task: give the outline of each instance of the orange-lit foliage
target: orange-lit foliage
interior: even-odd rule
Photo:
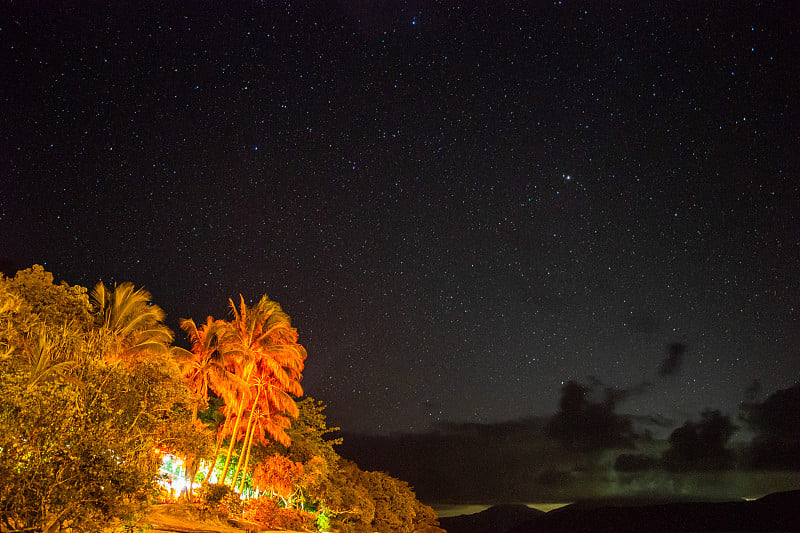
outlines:
[[[224,323],[224,340],[220,348],[228,360],[228,370],[241,378],[245,385],[241,391],[242,399],[238,406],[237,414],[221,478],[226,478],[238,437],[241,421],[246,423],[245,436],[256,435],[261,442],[262,431],[276,441],[288,446],[290,442],[287,431],[289,419],[298,417],[298,410],[293,397],[302,395],[303,391],[300,385],[306,354],[305,348],[299,344],[297,330],[292,327],[290,318],[277,303],[264,296],[256,305],[249,307],[245,304],[244,297],[240,295],[240,307],[230,300],[233,319]],[[236,486],[240,470],[249,460],[249,442],[244,442],[239,460],[234,470],[232,486]],[[256,424],[260,425],[258,433],[253,430]]]
[[[303,479],[304,475],[304,468],[302,463],[292,461],[288,458],[279,454],[274,454],[267,459],[256,468],[253,474],[253,483],[260,489],[267,489],[273,494],[279,496],[288,506],[292,500],[299,485]]]
[[[310,513],[297,509],[281,507],[275,500],[267,497],[251,500],[245,503],[243,516],[246,520],[264,525],[272,529],[301,530],[310,531],[315,530],[316,518]]]
[[[165,314],[160,307],[152,303],[150,293],[143,289],[135,289],[134,285],[128,282],[114,285],[112,289],[99,282],[90,293],[91,302],[97,309],[97,321],[101,338],[101,349],[104,359],[110,362],[123,362],[128,366],[167,355],[172,351],[173,332],[164,324]],[[162,357],[160,362],[166,365],[175,365],[171,357]]]

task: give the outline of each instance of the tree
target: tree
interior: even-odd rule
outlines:
[[[267,489],[271,495],[279,497],[283,502],[285,507],[293,506],[293,500],[299,489],[299,484],[303,480],[304,470],[302,463],[292,461],[285,456],[275,453],[257,466],[253,474],[253,482],[259,489]]]
[[[53,274],[44,270],[41,265],[34,265],[27,269],[21,270],[11,279],[5,278],[3,283],[6,287],[7,296],[12,293],[25,308],[21,316],[38,317],[39,321],[55,327],[69,324],[77,331],[86,332],[94,327],[94,320],[86,288],[78,286],[71,286],[64,282],[55,285]]]
[[[222,476],[225,480],[238,436],[239,425],[247,408],[254,414],[261,410],[272,420],[279,420],[284,415],[297,416],[297,409],[291,396],[302,396],[301,378],[306,356],[306,350],[298,343],[297,329],[291,327],[290,318],[277,303],[265,296],[252,308],[245,304],[244,297],[240,295],[240,307],[230,300],[232,319],[226,323],[227,332],[223,346],[224,353],[230,357],[233,370],[249,387],[243,396],[232,432]],[[280,441],[289,441],[283,423],[265,425],[271,437]],[[248,418],[245,436],[252,432],[253,416]],[[237,479],[235,475],[231,485],[236,486]],[[260,404],[262,393],[266,404]]]
[[[292,444],[288,447],[274,441],[262,448],[263,457],[267,458],[275,454],[285,455],[290,461],[303,465],[305,476],[300,483],[303,501],[310,501],[315,505],[323,499],[324,488],[329,479],[338,469],[340,457],[334,449],[335,445],[341,444],[342,439],[328,437],[340,428],[328,428],[324,411],[325,405],[309,396],[297,403],[299,415],[286,430]]]
[[[92,303],[98,307],[97,321],[101,335],[103,356],[110,362],[122,361],[129,365],[136,363],[138,358],[165,356],[170,353],[173,334],[164,323],[165,314],[160,307],[151,303],[151,294],[143,289],[136,290],[132,283],[115,284],[112,291],[101,282],[95,286],[90,295]],[[172,357],[165,357],[164,361],[173,362]]]
[[[326,505],[336,513],[336,520],[345,530],[358,532],[409,533],[427,528],[434,529],[438,524],[435,512],[429,507],[418,501],[413,491],[406,483],[381,472],[362,471],[353,462],[342,460],[338,471],[332,476],[328,485],[325,500]]]
[[[209,397],[209,390],[221,394],[229,389],[231,385],[239,386],[243,385],[234,374],[228,371],[224,355],[221,349],[225,332],[224,323],[209,316],[204,324],[199,329],[192,319],[182,319],[180,326],[187,334],[191,343],[191,354],[180,362],[181,373],[190,390],[202,404],[207,404]],[[193,412],[193,418],[197,417],[196,406]]]
[[[159,465],[153,450],[158,447],[181,453],[204,440],[190,423],[190,413],[183,407],[189,403],[189,392],[173,365],[164,365],[161,359],[143,356],[154,352],[142,350],[135,365],[108,364],[103,356],[112,332],[117,335],[118,346],[128,350],[150,337],[140,328],[117,328],[108,307],[100,307],[95,316],[84,288],[52,284],[52,275],[37,267],[19,272],[12,281],[0,276],[0,388],[0,528],[5,530],[36,529],[50,533],[68,526],[77,531],[101,531],[113,517],[130,517],[140,499],[154,489]],[[163,344],[166,353],[171,346]]]

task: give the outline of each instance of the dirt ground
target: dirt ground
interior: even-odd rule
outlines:
[[[202,517],[198,510],[189,504],[165,504],[152,506],[145,515],[137,524],[141,526],[150,526],[152,531],[159,532],[192,533],[275,533],[271,530],[265,530],[254,524],[240,523],[236,525],[222,519],[208,515]],[[300,532],[289,532],[283,531],[282,533],[302,533]]]

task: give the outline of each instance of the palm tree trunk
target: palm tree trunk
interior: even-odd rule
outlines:
[[[228,447],[226,461],[223,468],[222,478],[218,481],[224,485],[230,464],[234,447],[237,440],[237,436],[240,423],[244,410],[246,404],[243,400],[238,413],[234,427],[234,428],[231,434],[231,439]]]
[[[226,418],[226,419],[217,437],[215,448],[211,464],[205,477],[205,482],[210,483],[210,478],[217,463],[218,459],[218,454],[224,438],[225,433],[229,425],[230,418]]]
[[[242,451],[239,457],[236,469],[233,476],[233,480],[230,488],[234,491],[237,484],[237,477],[243,464],[246,450],[248,443],[252,436],[251,433],[253,429],[253,419],[254,415],[257,410],[258,402],[262,390],[259,388],[255,399],[248,419],[247,428],[243,442]]]
[[[223,468],[223,473],[220,483],[224,484],[232,456],[232,454],[237,438],[237,434],[242,416],[245,408],[248,404],[249,389],[245,389],[243,392],[236,422],[234,429],[231,435],[231,440],[229,445],[225,464]],[[249,386],[254,364],[250,364],[248,368],[244,372],[244,383]]]
[[[239,456],[237,460],[237,464],[232,478],[231,485],[231,489],[234,490],[237,484],[238,475],[242,467],[248,440],[250,436],[251,427],[248,420],[248,424],[242,441],[242,445]]]
[[[255,423],[250,435],[247,443],[247,447],[243,469],[242,479],[241,484],[240,491],[243,491],[245,483],[246,476],[248,472],[249,460],[250,455],[254,436],[255,432]]]

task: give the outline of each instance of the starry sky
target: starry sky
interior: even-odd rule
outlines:
[[[800,374],[800,262],[798,8],[794,2],[401,2],[176,2],[166,7],[145,3],[3,3],[0,9],[0,255],[8,270],[38,263],[73,285],[131,281],[150,290],[175,330],[179,318],[226,317],[228,299],[241,293],[251,302],[266,293],[288,311],[309,354],[303,385],[307,394],[327,402],[330,423],[358,433],[418,432],[446,422],[497,422],[555,412],[563,382],[571,379],[637,390],[617,410],[682,422],[708,406],[733,415],[755,378],[764,394],[793,385]],[[663,373],[670,343],[686,348]]]

